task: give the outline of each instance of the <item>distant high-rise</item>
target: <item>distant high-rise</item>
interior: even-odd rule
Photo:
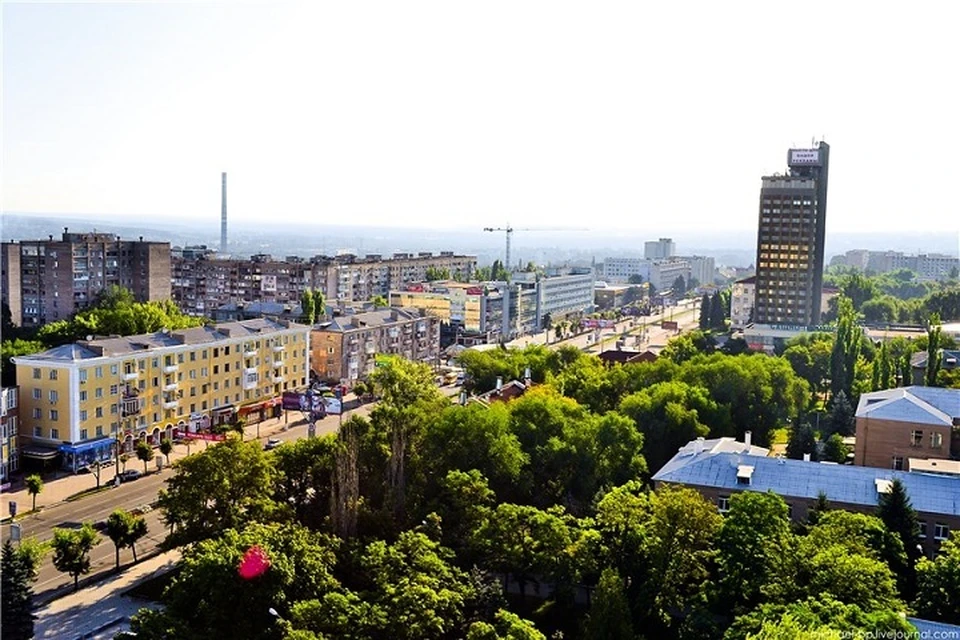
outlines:
[[[814,325],[820,322],[829,157],[829,145],[821,141],[816,148],[788,150],[788,174],[762,177],[757,246],[754,322],[761,324]]]
[[[645,242],[644,251],[644,257],[649,260],[666,259],[676,255],[676,246],[674,242],[671,238],[661,238],[656,241],[649,241]]]
[[[221,218],[221,227],[220,250],[220,254],[226,254],[227,250],[227,176],[226,172],[222,172],[222,195]]]

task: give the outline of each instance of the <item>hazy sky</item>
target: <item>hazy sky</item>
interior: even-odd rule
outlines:
[[[9,211],[219,219],[220,171],[228,171],[230,218],[275,223],[303,220],[412,226],[503,225],[677,230],[723,228],[755,233],[760,176],[785,169],[787,149],[823,136],[831,145],[828,232],[942,227],[957,234],[960,134],[959,3],[777,2],[442,2],[207,3],[3,4],[2,206]]]

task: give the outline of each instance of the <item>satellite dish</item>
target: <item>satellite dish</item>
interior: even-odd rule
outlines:
[[[93,336],[91,335],[87,335],[86,337],[86,341],[88,341],[88,342],[93,340]]]

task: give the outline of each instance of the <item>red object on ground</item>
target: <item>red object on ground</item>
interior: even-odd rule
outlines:
[[[241,560],[238,569],[239,575],[243,578],[249,580],[259,577],[269,569],[270,563],[265,551],[260,547],[255,545],[246,552]]]

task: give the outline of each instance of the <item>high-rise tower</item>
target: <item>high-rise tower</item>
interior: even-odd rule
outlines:
[[[222,195],[221,218],[221,227],[220,250],[220,255],[226,255],[227,251],[227,176],[226,172],[222,172]]]
[[[762,177],[758,231],[756,270],[756,296],[753,321],[760,324],[781,324],[807,326],[819,324],[821,319],[821,294],[823,270],[829,153],[829,145],[821,141],[816,148],[788,150],[788,174]]]

